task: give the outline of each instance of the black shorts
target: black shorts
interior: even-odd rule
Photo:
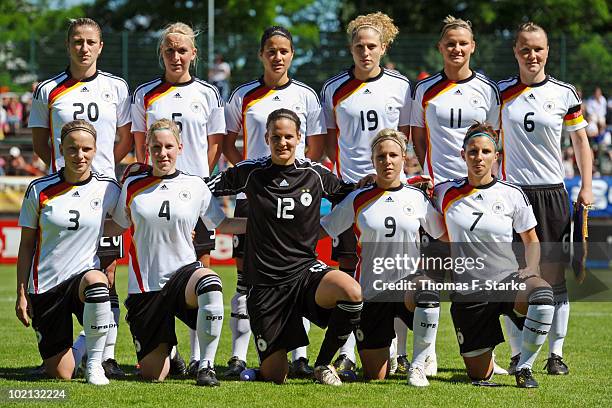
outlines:
[[[40,355],[44,360],[52,357],[62,351],[71,348],[73,341],[73,313],[82,326],[84,304],[79,297],[79,286],[82,278],[87,270],[70,278],[44,293],[29,295],[32,308],[32,326],[36,333]]]
[[[327,326],[332,309],[325,309],[317,305],[315,301],[316,290],[324,275],[333,269],[319,261],[315,261],[309,268],[304,269],[297,279],[291,282],[275,286],[254,286],[249,289],[247,300],[247,307],[253,333],[261,362],[278,350],[292,350],[309,344],[308,337],[304,329],[302,317],[305,317],[313,323],[322,328]]]
[[[206,227],[201,218],[199,218],[195,228],[195,236],[193,242],[197,258],[203,255],[211,252],[215,247],[215,231],[209,231]]]
[[[162,343],[168,343],[169,349],[177,343],[175,328],[175,316],[192,329],[196,330],[197,314],[197,308],[189,309],[185,301],[185,289],[190,278],[196,270],[204,266],[198,261],[181,268],[175,272],[165,285],[161,291],[148,292],[137,294],[129,294],[125,302],[127,310],[126,320],[129,325],[139,362]]]
[[[241,234],[233,236],[233,249],[232,258],[244,258],[244,254],[246,242],[246,234]],[[249,208],[247,199],[237,199],[236,202],[234,212],[234,217],[248,217]]]
[[[332,238],[332,252],[331,256],[332,260],[336,261],[340,258],[356,256],[356,252],[357,240],[353,227],[351,227],[342,233],[336,238]]]
[[[401,318],[404,323],[412,330],[413,324],[413,313],[408,310],[403,302],[376,302],[373,301],[364,303],[361,315],[361,322],[359,326],[355,331],[355,335],[358,350],[386,348],[390,346],[395,335],[394,322],[395,317]]]
[[[552,262],[556,263],[569,261],[569,245],[561,245],[565,242],[569,242],[570,222],[570,217],[569,200],[567,192],[563,184],[558,184],[554,185],[521,186],[528,199],[532,206],[534,214],[538,224],[535,228],[538,237],[541,243],[541,262]],[[514,241],[521,242],[520,236],[515,234]],[[519,256],[519,259],[524,263],[524,257]]]

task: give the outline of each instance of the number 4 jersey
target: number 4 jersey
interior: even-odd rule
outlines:
[[[62,169],[61,171],[33,181],[27,189],[22,206],[19,221],[20,226],[37,230],[37,241],[29,281],[29,293],[42,293],[47,291],[73,276],[90,269],[99,268],[99,259],[96,254],[106,214],[114,211],[121,189],[115,180],[95,173],[87,180],[76,184],[69,184],[64,179]]]
[[[113,152],[117,128],[130,123],[130,102],[128,86],[123,79],[98,70],[93,76],[80,80],[73,78],[68,70],[48,80],[41,82],[34,93],[29,121],[29,128],[46,128],[50,130],[51,144],[51,164],[50,168],[53,173],[65,165],[59,150],[61,130],[63,125],[73,120],[82,119],[91,123],[97,131],[97,151],[92,164],[92,170],[109,177],[115,178],[115,166]]]
[[[156,291],[160,291],[176,270],[197,260],[191,235],[200,216],[209,230],[214,230],[225,218],[225,214],[210,192],[202,178],[177,171],[173,175],[158,177],[145,173],[128,177],[124,183],[116,209],[113,214],[113,218],[117,224],[124,228],[130,228],[132,243],[129,250],[129,269],[128,290],[129,294]]]

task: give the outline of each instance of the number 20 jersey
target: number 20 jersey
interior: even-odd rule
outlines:
[[[37,241],[30,273],[29,292],[37,294],[46,292],[71,277],[89,269],[100,268],[99,258],[96,254],[106,214],[114,211],[121,189],[115,180],[92,172],[91,177],[87,180],[74,185],[66,182],[61,171],[32,181],[26,192],[19,217],[19,226],[37,230]]]
[[[72,77],[68,70],[48,80],[41,82],[34,93],[29,121],[29,128],[49,128],[51,140],[51,164],[50,169],[53,173],[64,166],[64,160],[59,151],[61,129],[63,125],[76,119],[82,119],[92,124],[97,131],[97,151],[92,163],[93,170],[108,177],[115,178],[115,167],[113,151],[117,128],[130,123],[130,102],[128,86],[123,79],[104,72],[98,71],[93,75],[80,81]]]
[[[370,140],[381,130],[387,128],[396,129],[400,126],[409,125],[411,100],[410,95],[410,83],[405,77],[395,71],[382,68],[378,76],[365,81],[355,78],[351,68],[331,78],[325,82],[322,91],[322,101],[325,118],[328,129],[337,129],[338,146],[335,161],[335,173],[344,180],[351,182],[356,182],[367,175],[375,173],[371,158]]]
[[[196,257],[192,239],[192,233],[200,216],[208,230],[214,230],[225,218],[225,214],[210,192],[202,178],[177,171],[171,175],[156,177],[148,173],[128,177],[124,183],[119,201],[113,214],[113,218],[117,224],[124,228],[129,228],[132,241],[129,251],[129,269],[128,290],[130,294],[161,290],[174,272],[184,266],[196,261]]]

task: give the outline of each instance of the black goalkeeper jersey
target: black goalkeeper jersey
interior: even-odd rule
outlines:
[[[217,196],[236,194],[243,191],[246,195],[249,203],[244,269],[246,281],[250,285],[275,285],[292,281],[316,260],[316,248],[320,222],[320,206],[322,198],[326,198],[335,203],[340,201],[355,188],[352,184],[343,182],[322,165],[306,160],[296,159],[295,163],[287,166],[273,164],[270,156],[255,160],[244,161],[210,179],[208,185],[213,194]]]

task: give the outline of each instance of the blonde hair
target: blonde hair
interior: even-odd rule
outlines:
[[[180,22],[176,22],[167,25],[163,30],[158,42],[158,56],[160,64],[162,68],[164,67],[162,54],[161,50],[168,36],[172,34],[179,34],[184,36],[188,38],[193,48],[197,50],[196,43],[196,38],[199,34],[199,32],[194,30],[188,25],[184,23]],[[194,65],[197,65],[197,53],[194,62],[193,60]]]
[[[83,26],[89,26],[93,28],[98,34],[101,42],[102,40],[102,32],[101,28],[97,22],[90,18],[84,18],[69,19],[69,25],[67,33],[67,40],[69,41],[76,28]]]
[[[534,23],[535,22],[528,21],[530,22],[523,23],[518,26],[514,39],[514,45],[516,45],[517,44],[519,35],[524,32],[535,32],[539,31],[543,32],[545,37],[548,43],[547,32],[540,26]]]
[[[470,32],[473,39],[473,34],[472,25],[470,21],[456,18],[452,15],[448,15],[443,21],[444,24],[441,30],[440,41],[449,30],[462,28]]]
[[[385,128],[378,132],[370,142],[371,152],[372,156],[374,156],[374,152],[377,145],[384,141],[389,140],[394,142],[398,144],[401,149],[402,155],[405,155],[407,150],[406,145],[406,136],[401,132],[395,129]]]
[[[179,145],[181,142],[180,132],[178,127],[175,122],[169,119],[163,118],[165,119],[160,119],[153,123],[150,127],[147,132],[146,139],[146,143],[149,144],[153,136],[156,131],[164,130],[168,130],[172,133],[176,140]]]
[[[364,15],[360,15],[349,23],[347,27],[347,32],[351,39],[351,41],[361,29],[369,28],[379,33],[380,37],[381,43],[389,47],[398,34],[399,30],[390,17],[382,12],[377,12]]]
[[[67,136],[71,133],[75,131],[83,131],[92,135],[95,142],[97,139],[97,133],[93,125],[86,121],[81,119],[77,119],[79,120],[74,120],[63,125],[61,129],[60,138],[60,144],[62,144]]]

